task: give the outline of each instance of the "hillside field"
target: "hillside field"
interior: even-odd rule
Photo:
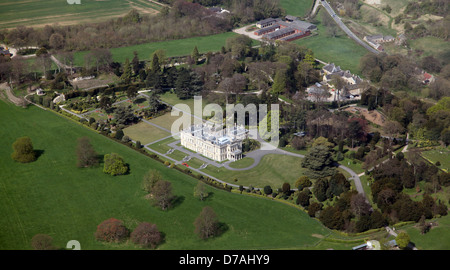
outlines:
[[[313,248],[330,233],[318,220],[312,219],[304,212],[290,206],[268,200],[226,192],[208,187],[211,197],[202,202],[192,196],[197,180],[175,170],[170,169],[130,148],[115,142],[55,113],[42,110],[34,106],[25,109],[0,101],[1,126],[6,127],[0,131],[0,210],[2,214],[0,221],[0,249],[31,249],[30,242],[32,237],[39,233],[50,235],[58,247],[64,247],[69,240],[79,240],[82,249],[139,249],[130,242],[119,244],[105,244],[95,241],[94,236],[97,225],[106,219],[113,217],[124,221],[125,225],[132,230],[142,221],[154,223],[165,235],[165,242],[158,247],[165,250],[200,249],[304,249]],[[130,166],[130,174],[114,177],[103,174],[101,165],[95,168],[77,168],[75,151],[77,137],[88,136],[97,152],[101,155],[113,152],[120,154]],[[176,200],[173,208],[168,211],[163,211],[153,206],[144,198],[145,194],[141,187],[142,177],[149,169],[155,169],[161,172],[163,178],[171,182]],[[205,205],[211,206],[216,212],[220,222],[226,225],[227,230],[219,237],[204,242],[195,235],[193,222]],[[40,152],[39,160],[28,164],[17,163],[11,159],[12,143],[20,136],[28,136],[32,139],[34,148]]]
[[[314,52],[314,56],[318,59],[328,63],[334,63],[339,66],[344,70],[350,70],[352,73],[360,75],[359,61],[361,57],[368,53],[366,49],[358,44],[339,29],[337,36],[335,37],[330,36],[327,32],[326,26],[321,23],[321,13],[326,11],[320,7],[318,13],[315,18],[317,22],[317,35],[313,35],[294,41],[296,44],[309,48]]]
[[[197,46],[200,53],[214,52],[219,51],[226,43],[227,39],[236,35],[233,31],[214,35],[189,38],[183,39],[158,42],[147,43],[110,49],[114,61],[124,63],[126,58],[127,58],[131,61],[134,56],[132,52],[137,51],[140,60],[149,60],[154,51],[161,49],[166,51],[166,57],[186,56],[191,54],[195,46]],[[84,56],[89,52],[83,51],[85,52],[74,52],[74,66],[84,66]]]
[[[122,16],[129,12],[132,8],[143,14],[153,14],[158,12],[163,7],[153,2],[144,0],[128,0],[130,1],[116,0],[101,1],[91,0],[80,0],[81,4],[70,4],[65,0],[44,0],[22,1],[5,0],[0,2],[0,28],[11,28],[19,26],[26,26],[41,27],[50,24],[68,25],[86,22],[96,22],[118,17]]]
[[[311,11],[313,6],[314,0],[299,0],[301,1],[295,0],[281,0],[280,3],[281,7],[285,9],[287,15],[302,17],[306,16]]]

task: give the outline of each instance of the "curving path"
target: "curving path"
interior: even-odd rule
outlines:
[[[252,169],[256,167],[260,162],[263,157],[268,154],[275,154],[288,155],[302,158],[306,157],[303,155],[294,153],[277,148],[272,150],[263,150],[259,149],[251,152],[246,155],[246,157],[254,158],[254,163],[248,167],[244,168],[233,168],[228,165],[232,162],[230,160],[222,165],[229,170],[236,171],[243,171]],[[340,164],[336,163],[336,167],[343,169],[351,175],[349,179],[354,181],[356,189],[358,193],[363,195],[366,199],[368,201],[367,197],[364,191],[359,175],[349,168]]]

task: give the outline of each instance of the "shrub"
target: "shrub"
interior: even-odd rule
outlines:
[[[103,172],[109,174],[113,176],[117,175],[121,175],[125,174],[128,170],[128,166],[125,163],[122,157],[115,153],[110,153],[112,154],[106,154],[104,158],[104,167]]]
[[[118,129],[115,134],[115,138],[119,140],[123,140],[122,139],[124,135],[124,133],[122,129]]]
[[[272,188],[268,185],[264,187],[264,194],[268,195],[271,194],[272,194],[273,191]]]
[[[135,147],[138,149],[142,148],[142,145],[140,141],[136,141]]]
[[[31,241],[31,246],[32,246],[34,250],[50,250],[54,249],[53,244],[53,238],[48,235],[44,234],[38,234],[34,236]]]
[[[160,180],[154,184],[151,193],[154,199],[156,205],[160,207],[163,210],[167,210],[171,205],[174,198],[172,194],[172,187],[170,181]]]
[[[78,160],[77,165],[79,167],[87,167],[94,166],[98,164],[98,155],[91,145],[88,137],[82,137],[78,139],[77,150],[76,148],[77,160]]]
[[[205,206],[200,214],[196,219],[194,223],[195,227],[195,233],[202,239],[206,239],[212,237],[213,237],[218,233],[219,225],[217,217],[214,211],[211,207],[207,206]]]
[[[11,155],[12,159],[19,162],[23,163],[27,163],[35,161],[37,157],[35,152],[30,138],[28,137],[20,137],[22,138],[18,138],[13,144],[12,146],[14,150],[14,151]]]
[[[155,248],[156,246],[162,242],[163,238],[161,234],[158,230],[156,225],[146,222],[144,222],[139,224],[136,228],[131,234],[131,239],[134,243],[139,245],[143,247],[151,248]]]
[[[129,235],[129,230],[124,226],[122,221],[114,218],[111,218],[104,221],[100,224],[97,226],[97,230],[95,234],[95,238],[99,241],[114,242],[120,242],[126,239]]]

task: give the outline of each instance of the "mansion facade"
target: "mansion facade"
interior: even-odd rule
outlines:
[[[189,128],[185,129],[180,133],[181,141],[181,145],[186,148],[196,152],[206,157],[214,160],[220,162],[227,160],[234,161],[242,159],[242,143],[248,134],[248,130],[241,126],[235,126],[217,131],[212,127],[208,125],[194,125]]]

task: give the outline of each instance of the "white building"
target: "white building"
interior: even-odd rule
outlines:
[[[224,129],[217,131],[209,125],[203,125],[194,125],[189,128],[182,131],[180,135],[181,139],[181,145],[206,157],[214,160],[220,162],[227,160],[235,161],[242,158],[242,141],[247,137],[248,131],[244,127],[235,125],[234,127]]]

